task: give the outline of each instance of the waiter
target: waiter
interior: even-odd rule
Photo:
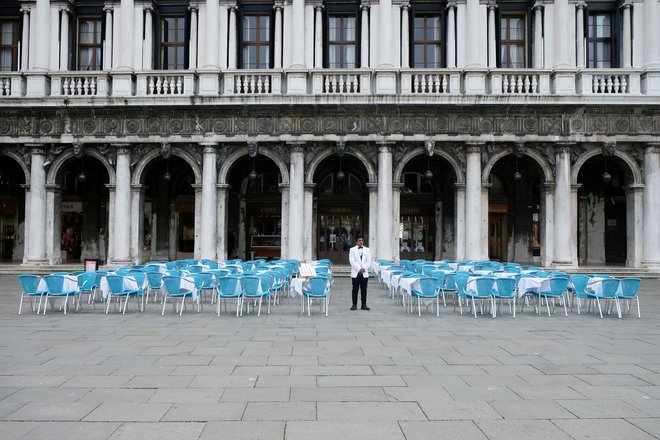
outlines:
[[[351,310],[357,310],[358,289],[360,290],[361,298],[361,310],[371,310],[367,305],[367,294],[368,270],[370,268],[371,260],[370,250],[364,244],[364,240],[362,236],[357,236],[356,241],[356,245],[351,248],[349,252],[349,260],[351,267],[352,289],[352,305]]]

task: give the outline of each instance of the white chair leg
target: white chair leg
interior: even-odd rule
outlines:
[[[164,316],[164,312],[166,305],[167,297],[168,296],[164,295],[162,303],[163,307],[162,305],[162,311],[161,316]]]

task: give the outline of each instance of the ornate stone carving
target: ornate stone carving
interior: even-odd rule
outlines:
[[[433,156],[434,152],[435,144],[435,140],[434,140],[429,139],[424,142],[424,146],[425,150],[427,156]]]
[[[216,168],[220,168],[220,167],[227,159],[227,158],[232,151],[232,147],[230,144],[226,143],[222,143],[219,147],[217,152],[216,163]]]
[[[206,130],[200,119],[198,115],[195,114],[192,123],[192,132],[193,134],[202,135],[206,133]]]
[[[161,153],[161,157],[164,159],[169,159],[169,158],[171,154],[171,146],[168,142],[163,142],[160,149]]]
[[[573,165],[579,158],[583,153],[587,151],[587,148],[582,144],[573,144],[571,150],[570,148],[571,158],[571,164]]]
[[[407,145],[404,143],[398,143],[394,146],[393,151],[393,169],[396,168],[402,159],[404,155],[407,150]]]
[[[546,160],[553,173],[554,177],[556,170],[556,158],[554,148],[551,144],[547,143],[543,143],[536,148],[540,151],[539,152]]]
[[[65,150],[65,146],[58,144],[51,144],[48,150],[43,166],[46,167],[50,166],[59,155]]]
[[[344,141],[337,141],[336,144],[335,151],[337,155],[341,158],[345,155],[347,147],[346,142]]]
[[[614,155],[616,150],[616,141],[607,141],[602,144],[601,148],[602,150],[602,154],[607,157],[610,157]]]
[[[276,143],[272,148],[273,150],[277,151],[278,155],[288,167],[289,163],[290,164],[289,152],[288,148],[284,145],[280,143]],[[307,156],[306,154],[305,161],[307,161]]]
[[[256,157],[258,153],[258,145],[256,141],[248,141],[247,144],[248,156],[252,158]]]
[[[312,161],[324,148],[320,143],[311,143],[308,147],[305,156],[305,167],[307,170],[307,168]],[[285,148],[287,152],[288,153],[288,149]],[[288,154],[287,155],[287,160],[288,158]]]
[[[367,157],[373,166],[377,169],[378,163],[378,145],[371,143],[362,144],[355,147],[354,149],[362,151]]]
[[[468,144],[467,148],[469,152],[481,152],[481,157],[480,155],[482,169],[488,162],[497,149],[497,146],[493,143],[486,143],[485,148],[481,148],[480,146],[472,144]]]
[[[73,147],[74,157],[77,159],[81,159],[85,156],[84,144],[83,144],[79,142],[75,142],[73,143]]]
[[[138,144],[132,149],[131,154],[131,158],[130,167],[134,167],[148,152],[152,150],[153,147],[142,144]]]
[[[450,152],[450,155],[456,158],[460,164],[464,167],[466,164],[466,155],[465,150],[462,146],[456,145],[448,145],[445,149]]]
[[[103,144],[96,146],[96,150],[102,155],[106,157],[111,165],[115,165],[116,163],[116,156],[117,158],[116,148],[109,145]]]
[[[198,165],[198,166],[202,167],[203,161],[203,154],[202,149],[204,148],[196,144],[194,145],[187,145],[183,147],[184,150],[190,154]]]
[[[513,151],[512,155],[513,154],[516,159],[518,159],[522,158],[525,153],[526,149],[525,147],[525,143],[521,141],[517,142],[514,142]]]
[[[30,167],[31,163],[31,154],[30,149],[25,146],[20,145],[22,146],[15,147],[17,151],[17,152],[22,158],[28,168]]]

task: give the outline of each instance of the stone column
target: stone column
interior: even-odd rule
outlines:
[[[199,8],[198,5],[191,5],[187,8],[190,12],[190,30],[189,53],[189,70],[196,70],[198,65],[198,49],[198,12]]]
[[[50,10],[50,31],[48,44],[49,46],[49,71],[55,71],[59,70],[60,54],[60,24],[61,10],[53,5],[51,5]]]
[[[112,184],[106,184],[105,186],[107,187],[109,192],[108,201],[108,210],[107,247],[108,245],[107,253],[105,259],[105,263],[109,264],[113,257],[114,253],[114,246],[115,228],[114,221],[115,215],[116,185]]]
[[[131,185],[130,154],[131,150],[129,144],[117,144],[115,201],[114,232],[114,255],[112,255],[112,263],[115,265],[125,265],[131,262],[129,251],[130,251],[129,242],[131,234]]]
[[[143,261],[144,214],[144,196],[145,190],[142,184],[131,184],[131,215],[130,254],[134,261],[140,262]]]
[[[142,54],[143,54],[142,60],[142,66],[144,70],[151,70],[154,68],[153,57],[153,7],[149,5],[144,7],[145,15],[145,21],[144,38]],[[192,40],[192,32],[191,34],[191,42]]]
[[[46,221],[46,171],[44,167],[45,157],[46,152],[44,144],[36,144],[31,146],[30,169],[30,205],[25,217],[29,220],[29,239],[27,253],[27,263],[33,263],[42,264],[46,263],[45,241]]]
[[[45,215],[46,219],[45,246],[46,259],[48,264],[62,264],[61,237],[62,228],[61,223],[62,190],[62,186],[55,184],[48,184],[45,186],[46,192],[46,208]]]
[[[291,45],[291,60],[293,67],[304,67],[304,38],[301,37],[305,34],[305,23],[304,12],[305,0],[292,0],[292,15],[293,31],[291,34],[292,40]]]
[[[480,44],[483,44],[479,37],[483,37],[481,26],[482,21],[480,19],[480,0],[466,0],[466,28],[464,31],[466,42],[465,65],[468,67],[483,67],[482,61],[480,56],[481,50]]]
[[[378,254],[373,257],[393,261],[394,255],[392,248],[392,219],[393,211],[392,206],[393,202],[392,197],[393,190],[392,181],[392,152],[393,142],[378,142],[378,195],[377,230]]]
[[[194,203],[194,256],[193,258],[197,260],[201,259],[202,241],[201,229],[202,223],[202,204],[203,206],[202,197],[202,184],[196,184],[198,183],[190,185],[194,190],[195,194]]]
[[[120,7],[120,21],[119,23],[121,32],[119,36],[120,46],[118,64],[118,69],[123,70],[132,70],[133,68],[134,23],[135,7],[134,0],[121,0]]]
[[[621,67],[626,68],[632,67],[632,44],[631,21],[631,16],[632,0],[626,0],[619,6],[623,9],[622,20],[623,20],[622,27],[622,58]]]
[[[576,4],[576,66],[579,68],[584,68],[586,64],[585,51],[584,28],[584,10],[586,7],[586,1],[579,0]]]
[[[217,143],[213,142],[203,144],[203,157],[201,211],[201,258],[215,260],[217,256],[216,254],[217,220],[217,207],[214,205],[218,198],[216,190],[217,178],[216,157],[217,159]]]
[[[545,267],[550,266],[554,259],[554,184],[547,183],[542,185],[541,204],[541,215],[543,222],[539,224],[540,230],[541,256],[541,265]]]
[[[145,41],[144,37],[145,33],[144,24],[145,26],[144,11],[146,5],[139,3],[135,6],[134,21],[134,29],[133,34],[135,38],[133,45],[133,68],[135,71],[139,71],[143,70],[144,57],[143,57]]]
[[[401,67],[406,68],[410,67],[409,43],[409,13],[410,3],[405,3],[400,6],[401,10]]]
[[[465,259],[478,260],[482,259],[482,250],[481,246],[482,234],[482,204],[481,159],[482,143],[468,143],[466,147],[466,176],[465,199]]]
[[[394,261],[399,262],[400,260],[400,246],[399,242],[401,218],[401,204],[400,200],[401,192],[404,186],[403,183],[398,182],[394,182],[393,185],[392,201],[393,199],[393,216],[392,229],[393,233],[392,235],[393,255]]]
[[[229,259],[230,255],[233,250],[227,242],[228,227],[227,208],[230,185],[226,184],[216,184],[217,192],[217,201],[216,205],[217,209],[217,227],[216,234],[217,238],[216,247],[216,255],[218,260],[224,260]],[[235,230],[234,236],[235,240],[239,239]],[[236,246],[236,242],[232,245]]]
[[[313,206],[314,202],[313,197],[314,193],[313,193],[316,183],[304,183],[304,214],[303,218],[304,224],[304,258],[307,262],[313,260],[313,239],[314,235],[313,224]]]
[[[361,48],[360,46],[361,53],[360,68],[368,68],[370,63],[369,62],[370,53],[369,46],[369,42],[370,40],[369,35],[370,31],[369,24],[369,13],[370,5],[365,3],[360,4],[361,14]]]
[[[282,206],[281,213],[282,216],[281,221],[281,259],[288,259],[289,251],[289,213],[289,184],[283,183],[279,185],[281,193],[281,202]]]
[[[497,44],[496,35],[496,15],[495,13],[497,6],[496,0],[489,0],[488,5],[488,67],[492,69],[497,67],[497,55],[496,48]]]
[[[304,258],[304,223],[303,219],[304,213],[304,143],[290,143],[290,177],[289,200],[289,231],[288,244],[289,258],[301,260]]]
[[[315,12],[314,43],[314,69],[321,69],[323,66],[323,39],[322,35],[323,28],[322,13],[323,5],[319,4],[314,7]]]
[[[218,64],[219,52],[218,47],[219,41],[224,42],[224,38],[220,38],[219,20],[220,14],[218,0],[206,0],[206,34],[203,42],[204,48],[204,57],[203,66],[207,69],[218,69]]]
[[[29,33],[30,25],[30,8],[26,6],[22,6],[20,11],[23,15],[22,20],[21,51],[21,59],[20,70],[23,71],[30,69],[29,63],[30,41]]]
[[[644,211],[643,215],[644,223],[644,249],[643,256],[645,265],[655,271],[660,270],[660,227],[658,227],[658,219],[660,219],[660,143],[650,143],[646,148],[644,156],[644,190],[643,199]]]
[[[482,182],[481,189],[481,211],[480,244],[480,259],[489,259],[489,229],[488,231],[489,223],[489,192],[492,185],[490,182]],[[508,242],[507,244],[507,253],[508,251]]]
[[[536,2],[533,7],[534,13],[534,43],[533,66],[536,69],[540,69],[544,67],[543,32],[543,3],[539,2]]]
[[[640,267],[643,260],[644,236],[643,238],[644,222],[643,214],[644,209],[643,204],[643,197],[644,185],[640,184],[625,187],[626,197],[626,202],[627,242],[627,253],[626,266],[631,267]]]
[[[466,251],[465,247],[466,243],[466,226],[465,224],[466,212],[465,208],[466,204],[466,184],[462,182],[454,183],[455,191],[455,209],[454,232],[455,254],[453,259],[461,260],[466,259]]]
[[[555,218],[554,219],[554,241],[555,245],[554,256],[554,262],[555,266],[572,266],[572,248],[575,247],[575,243],[571,243],[572,229],[572,217],[578,217],[571,214],[575,212],[577,205],[572,203],[570,175],[571,173],[571,148],[572,144],[558,144],[556,155],[556,178],[554,209]]]
[[[70,11],[66,7],[60,9],[61,13],[60,47],[60,57],[59,70],[69,70],[69,53],[70,49],[69,44],[69,26],[70,28],[69,13]]]
[[[370,250],[372,255],[379,255],[377,222],[378,202],[378,183],[368,182],[367,186],[369,194],[369,204],[368,237],[364,237]]]
[[[103,51],[103,70],[112,70],[113,48],[113,12],[114,8],[111,6],[106,6],[103,10],[105,13],[105,31]]]
[[[447,11],[447,34],[446,57],[446,66],[451,69],[456,67],[456,37],[455,22],[456,4],[456,0],[449,0],[446,7]]]
[[[305,32],[303,37],[304,41],[304,62],[305,66],[314,66],[316,53],[315,50],[316,41],[315,28],[315,8],[323,3],[322,1],[314,1],[306,2],[304,8]]]
[[[569,59],[569,54],[568,37],[569,33],[568,22],[569,24],[568,15],[569,7],[568,0],[554,0],[553,11],[554,9],[554,26],[553,30],[554,36],[554,46],[553,50],[554,58],[554,67],[567,68],[570,66]]]
[[[227,33],[223,31],[219,40],[220,41],[219,54],[219,65],[221,70],[226,70],[228,65],[228,37]],[[220,4],[219,12],[219,29],[228,29],[228,12],[229,8],[233,4],[224,2]],[[205,49],[203,43],[199,46],[201,54]],[[209,34],[208,28],[205,34]],[[216,30],[218,27],[218,25],[216,25]]]
[[[275,3],[273,7],[275,11],[274,43],[274,69],[282,69],[282,26],[283,2],[281,1]]]
[[[229,34],[228,57],[228,69],[233,70],[237,69],[237,41],[238,37],[237,32],[237,11],[238,7],[235,5],[229,8]]]
[[[393,67],[393,62],[392,55],[394,51],[392,49],[393,45],[392,30],[392,0],[379,0],[379,20],[377,24],[379,27],[379,42],[380,44],[378,54],[380,58],[378,65],[382,67]]]
[[[660,67],[660,44],[657,43],[660,41],[660,30],[658,24],[659,11],[657,0],[643,0],[642,4],[643,10],[643,32],[642,39],[644,46],[643,67],[648,68],[656,68]]]

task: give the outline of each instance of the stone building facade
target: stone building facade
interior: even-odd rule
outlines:
[[[0,221],[2,260],[46,265],[97,257],[112,264],[176,258],[284,257],[306,259],[328,258],[343,264],[357,235],[365,235],[375,258],[496,259],[563,267],[606,264],[660,269],[660,42],[658,0],[613,2],[413,1],[347,1],[105,0],[7,0],[0,5]]]

